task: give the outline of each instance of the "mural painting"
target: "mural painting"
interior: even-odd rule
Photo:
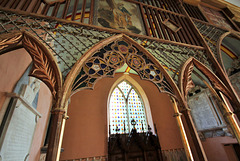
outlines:
[[[100,0],[96,3],[97,7],[97,20],[95,20],[95,23],[99,26],[116,29],[128,32],[130,32],[138,34],[145,34],[141,16],[138,6],[135,4],[131,3],[121,0]]]

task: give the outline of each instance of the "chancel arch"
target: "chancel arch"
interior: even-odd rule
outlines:
[[[109,38],[100,42],[93,47],[78,60],[71,70],[67,76],[64,84],[64,88],[61,106],[62,107],[68,108],[67,104],[67,100],[71,99],[69,108],[65,111],[70,111],[69,116],[71,120],[71,115],[73,110],[71,104],[73,102],[72,98],[74,98],[74,103],[76,100],[76,96],[80,97],[78,93],[87,93],[87,89],[99,90],[98,81],[101,81],[107,77],[113,77],[116,75],[116,71],[126,64],[126,65],[137,73],[138,77],[144,81],[151,82],[158,90],[158,92],[167,94],[167,97],[172,96],[175,100],[179,102],[178,108],[184,108],[184,104],[182,100],[182,97],[176,85],[168,74],[158,61],[148,52],[140,45],[125,35],[121,34]],[[189,146],[185,147],[187,141],[186,136],[183,136],[182,137],[184,141],[184,146],[187,157],[190,158],[191,152]],[[125,78],[131,83],[135,81],[133,81],[125,75],[115,82],[111,87],[113,88]],[[146,98],[142,92],[140,87],[134,82],[132,86],[136,85],[136,89],[140,89],[139,93],[143,94],[143,103],[144,101],[146,106],[149,106],[147,102],[144,98]],[[87,107],[82,107],[80,102],[78,107],[80,111]],[[182,125],[180,125],[181,133],[184,135],[184,129]],[[153,129],[153,122],[149,121],[149,123]],[[176,123],[176,119],[171,117],[174,113],[170,116]],[[147,113],[151,111],[146,108]],[[112,92],[108,91],[108,96]],[[151,120],[149,115],[147,120]],[[173,105],[169,102],[171,107]],[[105,108],[107,109],[107,104]],[[95,85],[97,88],[95,89]],[[106,114],[106,118],[108,117]]]
[[[121,77],[125,78],[125,75],[127,75],[136,81],[141,86],[147,97],[151,110],[146,112],[147,114],[151,113],[153,121],[156,124],[160,142],[163,152],[167,154],[171,152],[176,153],[178,152],[185,155],[176,119],[173,115],[175,114],[168,94],[160,93],[155,85],[149,81],[143,80],[137,75],[130,73],[131,74],[116,73],[113,78],[106,77],[99,80],[95,85],[94,90],[82,90],[71,96],[68,112],[69,118],[66,122],[66,126],[63,138],[63,143],[62,147],[65,151],[61,153],[61,160],[85,158],[89,156],[99,156],[103,157],[107,155],[109,130],[108,132],[108,119],[107,121],[108,113],[108,100],[111,89],[116,81]],[[136,84],[131,81],[130,82],[140,91],[140,90]],[[121,134],[119,135],[128,137],[129,134]],[[154,126],[151,126],[151,131],[154,132]],[[145,134],[150,130],[144,130]],[[144,95],[142,95],[143,100],[144,102]],[[147,103],[145,103],[146,107]],[[91,151],[87,150],[91,149]],[[168,150],[173,149],[175,150]]]

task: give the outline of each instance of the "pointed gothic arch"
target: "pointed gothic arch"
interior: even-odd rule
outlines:
[[[240,133],[239,126],[234,115],[234,112],[238,118],[239,120],[238,114],[238,110],[239,106],[238,105],[240,104],[238,100],[235,100],[235,96],[225,85],[216,75],[203,64],[194,58],[189,58],[184,64],[181,70],[181,72],[179,76],[179,86],[180,90],[183,95],[186,102],[187,102],[187,95],[193,84],[193,82],[191,78],[191,73],[193,72],[193,68],[195,67],[204,74],[210,83],[211,84],[210,86],[207,82],[206,84],[212,93],[217,97],[219,102],[221,102],[224,112],[227,117],[226,118],[228,121],[239,143],[240,139]],[[225,102],[225,96],[230,100],[228,101],[232,104],[233,110],[228,106],[226,100]],[[219,91],[219,94],[221,97],[219,97],[216,91]],[[233,106],[235,104],[238,106]],[[224,96],[221,94],[226,95]],[[200,78],[203,79],[205,78]],[[231,103],[233,102],[234,104]]]
[[[97,44],[85,53],[75,64],[69,73],[67,77],[63,87],[64,91],[61,103],[62,108],[66,106],[66,100],[73,94],[80,90],[87,89],[93,89],[95,83],[100,79],[104,77],[113,77],[116,70],[126,63],[128,66],[134,70],[140,75],[141,79],[148,80],[155,84],[161,92],[165,92],[177,98],[181,105],[183,105],[182,97],[176,85],[172,79],[162,66],[149,52],[136,42],[124,34],[113,36],[102,41]]]
[[[144,110],[144,112],[146,116],[147,124],[152,128],[153,132],[154,133],[155,133],[154,129],[154,125],[152,117],[151,112],[150,104],[146,94],[142,88],[137,81],[132,78],[132,77],[127,74],[125,74],[123,75],[115,81],[111,88],[109,92],[108,99],[108,110],[107,108],[108,115],[108,119],[107,119],[110,126],[110,101],[111,95],[114,90],[121,82],[125,81],[129,83],[133,88],[134,89],[138,92],[138,95],[140,95]],[[109,132],[110,129],[108,129]],[[109,128],[109,126],[107,127]],[[146,128],[145,130],[147,130]]]
[[[55,59],[51,53],[39,40],[29,33],[25,31],[21,32],[15,32],[2,35],[1,34],[0,41],[0,51],[1,55],[4,54],[9,51],[14,50],[19,45],[24,47],[31,57],[33,62],[33,66],[29,75],[37,78],[44,82],[50,90],[53,96],[53,100],[54,98],[55,102],[57,98],[62,86],[62,78],[60,70]]]
[[[41,41],[28,32],[24,31],[15,32],[4,34],[0,36],[0,55],[5,54],[6,54],[10,51],[13,51],[19,48],[24,48],[28,53],[31,56],[33,65],[32,66],[31,70],[28,75],[36,78],[42,81],[49,89],[52,95],[51,101],[53,105],[52,110],[52,116],[53,120],[58,116],[64,116],[64,111],[60,111],[58,107],[59,99],[62,88],[62,76],[56,61],[53,55],[45,46]],[[55,140],[53,139],[49,139],[49,147],[53,147],[56,145],[53,145]],[[57,127],[55,124],[51,124],[51,130],[54,131]]]
[[[192,72],[194,67],[198,68],[207,78],[212,85],[215,90],[218,90],[224,93],[227,97],[231,99],[231,93],[221,80],[209,69],[203,64],[194,58],[190,58],[183,64],[179,77],[179,88],[186,101],[186,98],[189,90],[193,87],[193,83],[191,77]]]

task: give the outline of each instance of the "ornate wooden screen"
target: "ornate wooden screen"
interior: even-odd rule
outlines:
[[[126,160],[131,161],[137,161],[135,160],[142,161],[163,161],[163,159],[160,145],[158,140],[158,136],[152,134],[152,133],[149,128],[149,131],[145,133],[138,133],[133,129],[131,133],[129,135],[127,134],[118,134],[110,135],[108,143],[108,160],[111,161],[122,161]]]
[[[183,5],[186,10],[190,16],[191,17],[196,19],[201,20],[206,22],[206,19],[200,10],[197,6],[195,6],[185,3],[183,3]]]
[[[158,1],[160,0],[144,1],[145,0],[139,1],[130,0],[128,1],[124,1],[121,3],[131,4],[131,3],[137,7],[141,14],[137,15],[139,19],[143,21],[143,33],[140,34],[152,37],[171,41],[201,46],[200,42],[198,41],[197,36],[193,29],[186,26],[189,23],[181,8],[174,0],[166,0]],[[1,7],[14,9],[21,10],[44,15],[83,23],[93,25],[99,25],[96,16],[98,12],[98,3],[103,3],[99,1],[87,0],[69,0],[63,1],[57,0],[53,3],[49,4],[44,1],[37,0],[32,2],[30,0],[18,1],[8,1],[4,0],[0,2]],[[171,26],[175,26],[178,30],[173,30]],[[114,12],[110,9],[109,9],[109,12]],[[135,26],[132,26],[132,31]],[[116,4],[113,0],[111,2]],[[112,13],[108,15],[114,15]],[[109,5],[108,8],[111,8]]]

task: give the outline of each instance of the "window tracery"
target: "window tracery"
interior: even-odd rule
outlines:
[[[121,82],[116,86],[111,94],[110,101],[110,129],[109,129],[111,134],[119,133],[121,134],[126,133],[130,133],[130,132],[134,127],[132,123],[133,122],[135,121],[135,128],[136,128],[137,132],[142,132],[147,131],[147,119],[146,117],[144,104],[142,100],[141,96],[138,92],[130,83],[125,80]]]
[[[95,51],[92,56],[88,59],[86,61],[80,72],[76,78],[72,87],[72,91],[76,92],[77,91],[84,88],[93,88],[93,87],[97,80],[103,77],[109,77],[114,76],[116,70],[122,67],[125,63],[132,69],[137,72],[141,79],[148,80],[154,83],[158,88],[161,92],[165,92],[174,95],[174,91],[172,87],[169,83],[161,70],[146,53],[140,50],[133,44],[129,42],[122,39],[120,39],[105,46],[100,49]]]

